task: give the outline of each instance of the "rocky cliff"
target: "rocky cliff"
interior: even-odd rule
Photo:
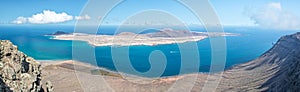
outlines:
[[[258,59],[262,59],[261,64],[266,64],[275,65],[275,67],[271,70],[276,71],[273,76],[266,82],[260,87],[263,88],[268,88],[267,91],[271,91],[282,92],[282,91],[289,92],[296,92],[300,90],[300,32],[299,32],[295,34],[282,37],[275,45],[272,49],[267,52],[261,57]]]
[[[281,37],[273,47],[268,51],[256,59],[247,63],[236,66],[229,70],[224,72],[223,78],[221,84],[220,91],[228,90],[229,91],[267,91],[274,92],[272,91],[279,92],[296,92],[300,90],[300,32],[294,34]]]
[[[40,63],[34,60],[33,58],[29,57],[18,50],[16,46],[15,46],[9,41],[1,41],[0,39],[0,92],[8,92],[12,91],[17,92],[39,92],[43,91],[42,87],[41,86],[41,68]]]

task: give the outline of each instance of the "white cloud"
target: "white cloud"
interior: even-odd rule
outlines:
[[[36,14],[31,17],[27,18],[29,23],[38,24],[56,23],[59,23],[68,21],[73,20],[73,16],[69,15],[68,14],[64,12],[60,13],[57,13],[53,11],[48,10],[44,10],[43,13]]]
[[[73,16],[69,15],[68,14],[64,12],[60,13],[56,13],[55,11],[45,10],[41,13],[40,13],[33,15],[30,17],[22,17],[22,16],[17,18],[17,19],[12,22],[12,23],[19,24],[28,23],[37,24],[41,24],[56,23],[60,23],[69,21],[73,20]]]
[[[255,23],[262,27],[266,28],[282,30],[296,30],[300,29],[300,21],[299,17],[295,15],[290,12],[284,10],[281,5],[280,3],[270,3],[266,5],[265,4],[264,8],[263,8],[257,12],[254,12],[254,13],[250,15],[250,18],[255,21]]]
[[[88,15],[83,15],[85,16],[76,16],[75,19],[78,20],[90,20],[92,18]]]
[[[19,17],[15,20],[11,23],[19,24],[22,24],[27,22],[27,18],[20,16],[22,17]]]
[[[25,17],[21,16],[17,18],[13,21],[10,23],[21,24],[26,24],[24,23],[31,24],[47,24],[56,23],[60,23],[76,20],[88,20],[93,19],[87,14],[86,14],[82,16],[74,16],[70,15],[65,12],[57,12],[49,10],[43,10],[43,12],[35,14],[30,17]]]

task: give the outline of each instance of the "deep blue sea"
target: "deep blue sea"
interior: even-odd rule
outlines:
[[[70,26],[30,26],[0,26],[0,40],[9,40],[18,46],[19,50],[34,58],[38,60],[64,60],[75,59],[84,62],[89,63],[94,61],[92,60],[97,60],[97,65],[110,70],[116,70],[115,63],[119,63],[113,61],[111,54],[111,47],[107,46],[103,47],[94,47],[84,42],[78,41],[71,41],[53,40],[48,36],[43,35],[48,34],[58,31],[73,32],[74,27]],[[266,51],[272,47],[272,43],[275,43],[281,36],[294,33],[297,31],[279,31],[253,28],[249,27],[224,27],[225,32],[228,32],[242,34],[239,36],[230,36],[226,37],[227,51],[227,56],[226,67],[227,69],[235,65],[250,61],[258,57]],[[143,72],[147,72],[151,67],[149,61],[149,57],[152,52],[158,50],[162,52],[165,56],[167,61],[167,65],[165,70],[161,76],[167,76],[178,75],[180,71],[181,66],[181,62],[180,52],[177,44],[172,44],[168,45],[148,46],[129,46],[129,56],[131,64],[137,71]],[[198,47],[200,56],[200,64],[199,71],[194,71],[186,72],[184,73],[201,72],[205,73],[209,71],[211,62],[211,53],[210,40],[206,39],[201,41],[197,42]],[[114,34],[115,27],[111,26],[107,26],[98,31],[99,34]],[[83,49],[80,55],[82,58],[72,58],[72,45],[76,45],[79,49]],[[90,56],[85,56],[85,53],[95,53],[96,59],[91,59]],[[205,32],[204,29],[193,28],[192,31],[201,31]],[[83,50],[87,49],[96,49],[92,52],[88,51]],[[125,70],[119,70],[122,72],[128,72]],[[139,75],[142,76],[152,76],[150,75]]]

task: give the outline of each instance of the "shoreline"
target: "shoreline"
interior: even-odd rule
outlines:
[[[49,65],[53,65],[68,64],[72,64],[79,67],[81,66],[85,66],[86,67],[98,69],[106,71],[113,73],[118,73],[118,72],[108,69],[107,69],[103,67],[96,66],[91,64],[80,61],[68,60],[35,60],[41,63],[41,65],[43,65],[45,67]]]
[[[123,75],[119,75],[118,76],[119,72],[113,72],[99,71],[99,73],[94,74],[89,71],[91,70],[86,71],[86,67],[84,66],[91,66],[84,63],[83,63],[76,61],[71,60],[61,61],[55,61],[51,62],[51,60],[46,60],[42,61],[37,62],[41,62],[42,68],[42,80],[46,80],[50,81],[54,86],[54,90],[57,91],[77,91],[81,92],[86,89],[91,90],[97,90],[101,89],[102,90],[107,88],[99,88],[98,85],[91,85],[91,83],[95,83],[100,84],[106,83],[111,86],[114,90],[120,90],[116,92],[118,92],[130,85],[130,87],[141,84],[151,86],[164,84],[164,86],[158,87],[154,87],[156,88],[165,90],[167,88],[173,83],[180,80],[186,80],[191,77],[195,78],[199,78],[204,81],[207,75],[205,74],[197,73],[189,74],[185,74],[173,76],[160,77],[152,78],[133,75],[127,74]],[[79,64],[77,69],[83,69],[81,70],[71,69],[65,66],[65,65],[71,63],[72,65],[75,61],[75,64]],[[133,91],[131,89],[127,89],[125,90],[129,90]],[[46,83],[46,81],[42,82]]]
[[[83,67],[87,67],[91,69],[92,70],[100,70],[114,74],[119,74],[123,76],[124,77],[140,78],[153,79],[162,79],[166,78],[179,77],[192,75],[203,74],[210,74],[208,73],[202,72],[188,73],[173,75],[169,76],[153,77],[149,77],[141,76],[130,74],[124,72],[120,72],[108,69],[103,67],[97,66],[87,63],[81,61],[67,60],[35,60],[39,62],[40,62],[42,67],[45,67],[53,65],[56,66],[63,64],[72,64],[78,68],[79,69],[74,69],[74,71],[80,71],[80,69],[79,68],[83,66]],[[220,71],[223,72],[225,71]],[[220,72],[215,72],[218,73]]]

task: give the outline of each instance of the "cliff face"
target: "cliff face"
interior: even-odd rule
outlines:
[[[238,91],[269,91],[274,92],[272,91],[279,92],[296,92],[300,90],[300,31],[298,33],[281,37],[273,47],[268,51],[256,59],[247,63],[236,66],[229,70],[224,72],[224,75],[221,84],[220,90],[225,91],[223,90]]]
[[[14,46],[11,42],[7,41],[1,41],[0,39],[0,92],[8,92],[12,91],[19,92],[36,92],[43,91],[41,85],[41,70],[40,63],[36,61],[32,58],[27,56],[18,50],[16,46]]]
[[[264,63],[262,64],[269,64],[276,65],[276,67],[272,70],[276,70],[275,74],[268,81],[264,83],[261,87],[262,88],[264,87],[269,89],[266,91],[272,91],[283,92],[281,91],[290,92],[295,92],[300,90],[300,32],[299,32],[295,34],[282,37],[275,45],[275,46],[260,58],[265,60],[261,61]],[[264,59],[265,58],[270,58],[268,59]]]

